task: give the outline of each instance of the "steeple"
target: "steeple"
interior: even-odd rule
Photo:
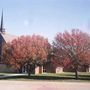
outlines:
[[[2,33],[6,32],[5,31],[4,27],[3,26],[3,9],[2,11],[1,20],[0,31]]]

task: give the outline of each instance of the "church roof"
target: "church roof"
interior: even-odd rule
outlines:
[[[14,39],[19,38],[17,36],[5,33],[1,33],[2,36],[6,43],[10,42]]]

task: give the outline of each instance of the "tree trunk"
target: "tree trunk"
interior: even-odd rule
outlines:
[[[77,81],[78,77],[78,71],[79,70],[75,69],[75,78]]]
[[[29,78],[31,74],[30,69],[30,64],[28,64],[28,69],[27,67],[28,71],[27,69],[28,73],[28,76]]]
[[[77,81],[78,77],[78,63],[76,58],[75,60],[74,68],[75,70],[75,78]]]
[[[28,76],[29,78],[31,73],[30,72],[30,65],[28,63]]]
[[[28,70],[28,77],[30,77],[31,73],[30,74],[30,70]]]
[[[22,73],[22,65],[19,69],[19,73]]]

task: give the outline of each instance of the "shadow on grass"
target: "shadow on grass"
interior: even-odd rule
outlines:
[[[66,77],[60,77],[48,76],[29,76],[31,77],[25,76],[8,76],[10,77],[6,77],[0,78],[0,80],[5,79],[28,79],[41,80],[60,80],[67,79],[65,80],[70,79],[74,79],[76,78]]]
[[[75,80],[75,77],[63,77],[49,76],[36,76],[34,75],[33,77],[33,75],[29,77],[27,76],[9,76],[0,78],[0,80],[18,80],[16,79],[21,80]],[[79,79],[77,80],[90,80],[90,75],[89,77],[79,76]]]
[[[22,74],[14,73],[16,74],[10,73],[11,74],[5,73],[1,73],[0,76],[0,80],[65,80],[63,81],[67,80],[65,81],[71,80],[69,81],[75,80],[75,73],[63,73],[59,74],[51,73],[39,74],[37,75],[31,74],[30,78],[29,76],[28,78],[27,74]],[[82,80],[86,81],[84,80],[90,81],[90,73],[79,73],[79,77],[78,80],[84,81]]]

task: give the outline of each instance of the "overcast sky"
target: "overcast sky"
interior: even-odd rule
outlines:
[[[69,31],[74,28],[77,28],[83,31],[85,31],[90,33],[90,0],[0,0],[0,12],[1,14],[3,8],[4,13],[4,27],[5,27],[7,32],[11,34],[18,35],[32,35],[33,33],[43,35],[51,40],[52,40],[54,36],[55,36],[57,32],[62,32],[66,30],[70,30]]]

